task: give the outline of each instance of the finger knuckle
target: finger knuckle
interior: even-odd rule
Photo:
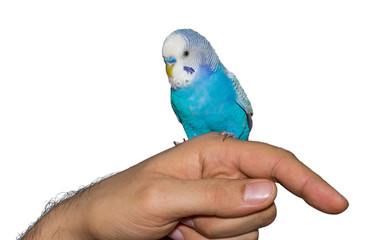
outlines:
[[[292,152],[288,150],[284,149],[283,148],[283,153],[281,157],[281,158],[288,159],[297,159],[296,155]]]
[[[250,233],[249,234],[248,239],[253,240],[255,240],[259,238],[259,231],[257,230],[255,231],[254,231]]]
[[[211,239],[225,236],[228,229],[224,227],[224,222],[219,219],[218,217],[206,216],[202,216],[195,218],[195,230],[207,238]]]
[[[222,184],[218,181],[208,181],[206,189],[206,195],[208,202],[212,203],[213,205],[213,210],[216,211],[212,214],[216,215],[217,209],[223,209],[223,210],[228,207],[229,197],[227,184],[222,183]]]
[[[138,202],[139,200],[141,206],[146,209],[154,209],[161,205],[163,203],[159,202],[164,199],[163,194],[164,196],[165,192],[163,188],[163,183],[162,185],[161,181],[156,184],[152,183],[146,184],[141,184],[143,185],[139,188],[139,192],[137,194],[138,198]]]
[[[258,218],[259,226],[258,226],[259,228],[264,227],[269,225],[276,219],[277,211],[276,213],[276,208],[275,204],[273,204],[262,213],[264,214],[259,215],[259,220]]]
[[[257,240],[259,237],[259,232],[260,231],[256,230],[254,231],[253,231],[238,237],[237,239],[244,240]]]
[[[276,219],[277,213],[276,205],[274,204],[268,209],[269,213],[266,219],[267,225],[269,225]]]
[[[207,226],[209,225],[203,225],[205,226],[201,226],[199,230],[200,234],[204,236],[205,238],[209,238],[209,239],[217,237],[216,236],[216,231],[213,225]]]

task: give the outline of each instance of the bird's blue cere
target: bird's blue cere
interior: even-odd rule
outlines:
[[[218,57],[214,49],[206,38],[195,31],[190,29],[181,29],[173,32],[165,40],[162,51],[171,88],[171,101],[172,107],[178,119],[183,126],[188,138],[194,137],[209,132],[220,132],[224,131],[241,140],[247,140],[252,127],[252,117],[253,113],[251,105],[246,94],[234,74],[227,70]]]
[[[175,63],[176,62],[176,58],[171,56],[167,57],[164,58],[165,63],[170,63],[168,64]]]

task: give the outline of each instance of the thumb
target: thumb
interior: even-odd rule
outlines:
[[[225,217],[238,217],[247,215],[264,209],[272,205],[277,193],[276,185],[271,181],[260,179],[245,179],[241,180],[223,179],[205,179],[201,180],[176,180],[174,188],[168,188],[172,191],[167,199],[173,199],[169,209],[171,215],[179,218],[197,215]]]

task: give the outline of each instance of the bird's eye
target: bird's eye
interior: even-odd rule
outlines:
[[[189,55],[189,51],[184,51],[183,55],[184,53],[184,56],[188,56]]]

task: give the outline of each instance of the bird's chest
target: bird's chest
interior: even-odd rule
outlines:
[[[198,86],[193,86],[189,88],[182,89],[176,90],[172,90],[171,99],[173,107],[176,113],[181,119],[188,118],[193,118],[202,119],[215,118],[225,114],[227,107],[232,100],[233,96],[227,88],[227,86],[210,84],[203,84]]]
[[[172,99],[176,108],[180,113],[184,115],[199,116],[203,116],[209,114],[215,108],[221,108],[222,105],[217,96],[213,95],[213,93],[207,89],[197,89],[194,91],[185,92],[180,94],[176,94]]]

